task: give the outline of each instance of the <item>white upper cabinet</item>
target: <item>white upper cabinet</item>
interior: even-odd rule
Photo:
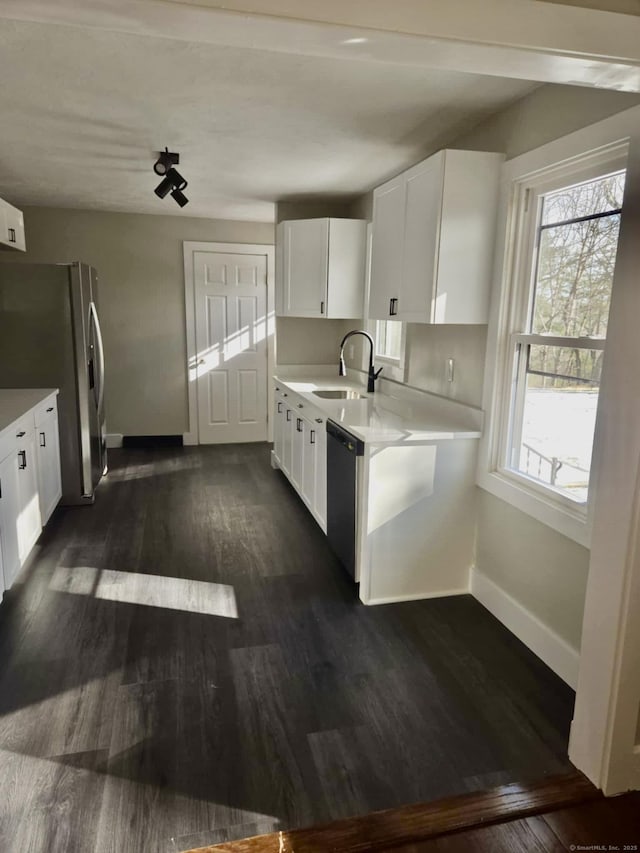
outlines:
[[[9,248],[21,251],[26,251],[24,220],[22,212],[8,203],[0,199],[0,248],[5,249]]]
[[[371,280],[369,300],[369,317],[386,319],[394,315],[395,307],[391,300],[397,296],[397,290],[402,279],[405,200],[405,186],[403,177],[399,176],[374,191],[374,212],[372,228],[371,267]]]
[[[374,191],[373,225],[369,317],[384,320],[393,317],[398,320],[417,323],[479,324],[487,323],[500,168],[504,155],[481,152],[444,150],[418,164]]]
[[[279,224],[276,233],[276,312],[277,316],[344,318],[361,318],[363,314],[365,275],[366,222],[361,220],[321,218],[315,219],[286,221]]]

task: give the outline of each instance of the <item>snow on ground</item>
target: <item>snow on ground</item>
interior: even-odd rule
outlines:
[[[556,457],[564,463],[558,474],[556,486],[573,486],[570,493],[578,499],[585,499],[590,465],[598,397],[598,390],[528,389],[526,397],[522,441],[546,457]],[[544,465],[539,479],[549,481],[550,466]],[[524,449],[521,458],[521,470],[537,477],[537,470],[526,471]]]

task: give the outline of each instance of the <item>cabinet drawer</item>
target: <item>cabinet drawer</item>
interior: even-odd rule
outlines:
[[[57,417],[58,410],[57,407],[57,395],[52,395],[34,409],[34,421],[36,427],[40,426],[45,420],[53,414]]]
[[[30,411],[12,424],[0,434],[0,462],[10,454],[19,449],[23,448],[26,439],[34,434],[34,428],[33,411]]]

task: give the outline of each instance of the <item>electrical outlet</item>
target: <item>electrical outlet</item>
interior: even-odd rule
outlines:
[[[454,381],[454,358],[448,358],[446,364],[446,369],[447,381],[451,383]]]
[[[349,351],[349,359],[353,361],[355,354],[355,346],[352,344],[350,344],[348,349]]]

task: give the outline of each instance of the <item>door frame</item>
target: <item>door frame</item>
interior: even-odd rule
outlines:
[[[250,255],[264,255],[267,260],[267,429],[267,439],[270,443],[273,439],[273,426],[271,414],[273,407],[273,383],[271,379],[275,371],[275,249],[273,244],[224,243],[183,241],[186,339],[186,360],[185,369],[188,397],[188,430],[183,433],[183,445],[199,445],[198,399],[195,378],[197,359],[195,311],[194,252],[215,252]]]

